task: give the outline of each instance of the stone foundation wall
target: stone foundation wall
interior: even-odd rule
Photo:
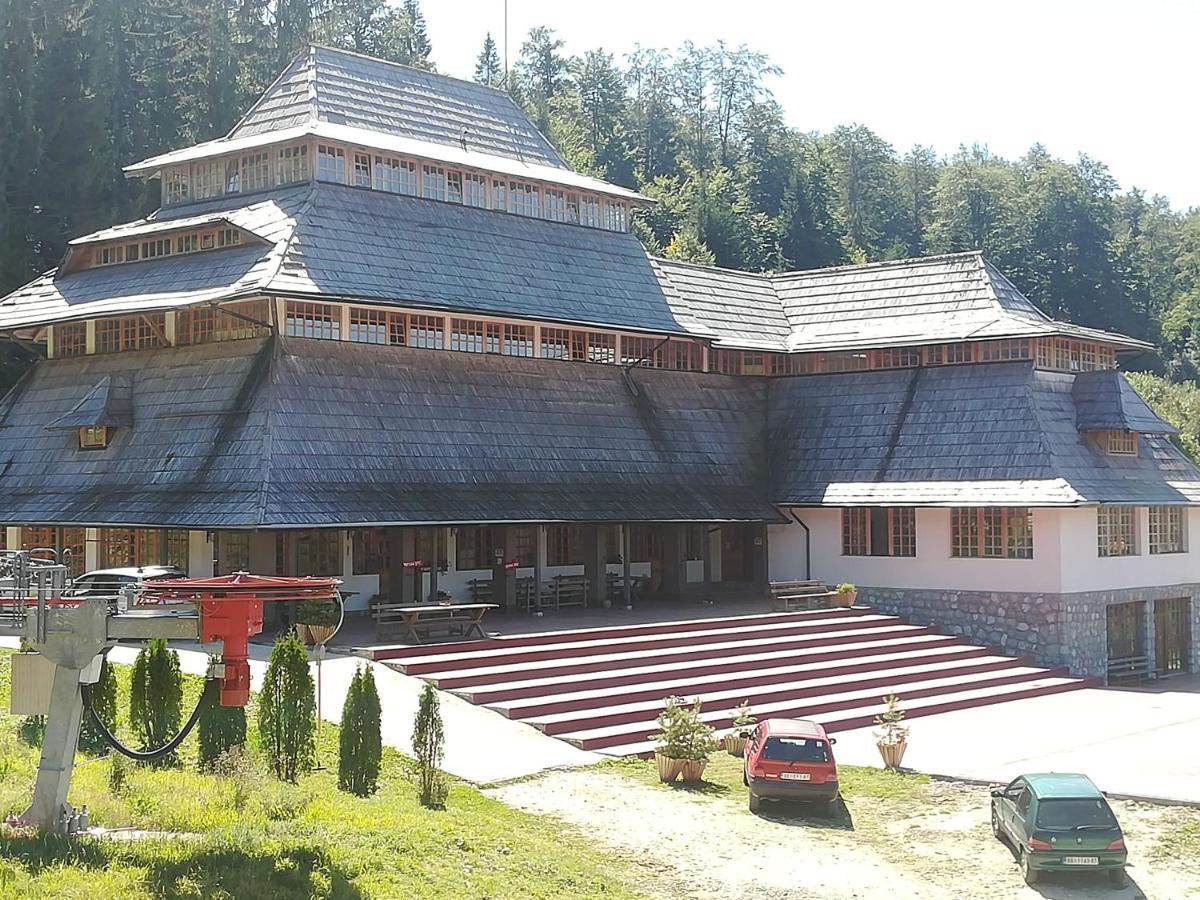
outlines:
[[[1068,594],[1031,594],[1011,592],[983,592],[859,587],[859,601],[886,613],[904,616],[916,624],[928,625],[977,643],[997,647],[1010,654],[1029,657],[1040,664],[1050,666],[1067,665],[1075,675],[1105,676],[1107,657],[1107,605],[1140,601],[1146,602],[1146,653],[1154,670],[1154,601],[1182,597],[1190,598],[1191,636],[1191,672],[1200,671],[1200,583],[1187,584]]]
[[[1060,665],[1064,656],[1062,618],[1063,611],[1059,595],[997,592],[980,592],[859,587],[859,601],[886,613],[904,616],[916,624],[934,626],[942,632],[961,636],[972,641],[999,648],[1012,655],[1028,656],[1042,664]]]

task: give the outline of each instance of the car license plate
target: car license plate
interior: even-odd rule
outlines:
[[[1100,863],[1098,857],[1092,856],[1067,856],[1063,858],[1063,863],[1066,865],[1091,866],[1096,866]]]
[[[812,776],[808,773],[786,772],[782,772],[780,776],[781,778],[787,780],[810,781]]]

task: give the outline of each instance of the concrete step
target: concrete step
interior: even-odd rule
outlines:
[[[752,614],[610,626],[589,627],[497,636],[484,639],[412,646],[405,644],[370,647],[368,653],[371,659],[391,662],[445,654],[451,652],[479,652],[497,648],[526,647],[582,640],[606,639],[740,627],[781,622],[833,620],[868,615],[872,612],[866,607],[807,611]],[[503,626],[503,620],[488,619],[486,624]]]
[[[934,677],[904,684],[897,692],[903,699],[906,712],[917,701],[928,698],[953,697],[958,694],[975,693],[981,702],[993,691],[1005,693],[1011,688],[1040,683],[1065,676],[1065,669],[1049,670],[1037,667],[1017,666],[992,672]],[[811,697],[800,696],[753,705],[756,717],[761,720],[772,717],[796,717],[859,722],[864,715],[860,708],[882,708],[882,696],[893,692],[885,686],[857,689],[846,685],[847,690]],[[562,732],[558,736],[584,749],[592,750],[644,741],[657,730],[655,719],[662,706],[661,702],[653,712],[647,712],[634,720]],[[734,713],[732,708],[702,710],[701,718],[716,729],[731,726]],[[872,713],[863,724],[870,724],[874,717]],[[844,728],[858,725],[840,725]]]
[[[914,632],[910,635],[827,646],[763,651],[696,660],[646,665],[640,659],[624,667],[577,674],[568,679],[557,677],[540,677],[489,684],[464,685],[453,689],[454,693],[473,703],[486,704],[528,698],[550,699],[559,694],[602,690],[618,685],[632,690],[643,683],[667,680],[681,682],[704,677],[753,677],[755,669],[794,665],[829,663],[845,666],[847,672],[859,671],[861,666],[873,667],[872,657],[900,651],[911,652],[928,651],[989,653],[988,649],[964,644],[959,637]]]
[[[931,633],[928,627],[899,624],[884,617],[883,621],[867,623],[868,627],[827,632],[776,635],[767,640],[760,636],[735,640],[632,650],[575,657],[568,652],[555,658],[482,665],[459,669],[441,669],[421,676],[439,688],[448,690],[470,685],[485,685],[523,679],[555,677],[563,678],[638,665],[652,665],[697,660],[717,661],[724,657],[756,652],[839,646],[869,640],[894,640]]]
[[[659,711],[666,696],[701,696],[706,708],[723,708],[752,698],[759,704],[793,696],[812,696],[851,685],[862,688],[919,679],[931,673],[967,673],[1019,666],[1023,663],[1010,657],[991,654],[984,648],[959,645],[949,648],[885,654],[866,658],[850,668],[840,659],[811,665],[793,665],[751,670],[742,673],[667,680],[629,687],[625,686],[485,704],[505,715],[535,724],[586,718],[635,708]],[[544,728],[549,734],[563,729]]]
[[[485,647],[462,651],[456,649],[437,654],[397,657],[387,661],[407,674],[422,675],[474,667],[557,659],[567,655],[576,659],[589,656],[624,651],[649,651],[674,647],[696,647],[735,640],[756,640],[762,643],[772,643],[778,638],[806,635],[834,635],[840,632],[899,624],[902,620],[891,616],[866,614],[857,616],[811,619],[797,616],[789,620],[679,632],[675,631],[648,635],[635,635],[613,638],[573,637],[554,643],[526,646],[512,646],[502,640]]]

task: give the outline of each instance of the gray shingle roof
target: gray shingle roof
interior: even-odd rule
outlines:
[[[127,427],[133,425],[131,377],[124,374],[106,374],[80,402],[68,412],[47,424],[47,430],[72,430],[92,426]]]
[[[791,328],[788,340],[791,350],[832,350],[859,347],[877,347],[1014,337],[1032,337],[1064,334],[1111,341],[1119,345],[1145,346],[1128,338],[1055,321],[1044,314],[977,252],[787,273],[771,277]]]
[[[1140,348],[1142,341],[1053,321],[1041,313],[976,252],[770,276],[648,258],[634,235],[338,185],[315,183],[260,194],[172,207],[131,225],[141,235],[156,226],[169,230],[181,222],[227,219],[271,244],[44,276],[0,301],[0,330],[80,317],[183,306],[261,292],[385,301],[450,310],[696,336],[724,347],[772,351],[810,351],[909,345],[990,338],[1068,335]]]
[[[471,149],[510,158],[567,169],[567,164],[506,93],[489,87],[329,47],[312,46],[292,63],[228,135],[233,138],[283,130],[313,121],[327,122],[440,144]]]
[[[1163,504],[1200,502],[1200,473],[1164,436],[1144,436],[1145,451],[1138,458],[1107,456],[1090,440],[1076,431],[1071,389],[1076,376],[1035,370],[1028,362],[791,377],[771,380],[768,389],[773,499],[780,503],[842,505],[867,504],[950,505],[1050,505],[1108,503]]]
[[[641,370],[627,376],[617,367],[289,339],[267,339],[40,362],[0,407],[0,520],[11,522],[219,527],[505,521],[780,520],[766,498],[766,463],[762,440],[765,388],[761,383],[712,375]],[[131,380],[133,427],[118,429],[107,451],[79,451],[73,434],[46,431],[47,422],[70,411],[105,376]]]
[[[1115,430],[1136,432],[1146,434],[1176,434],[1179,430],[1154,414],[1121,372],[1105,370],[1082,373],[1076,376],[1072,391],[1076,414],[1076,425],[1079,431],[1098,430]]]

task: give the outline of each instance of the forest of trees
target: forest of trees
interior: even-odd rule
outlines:
[[[974,145],[944,159],[927,147],[895,148],[862,124],[851,124],[820,134],[790,128],[770,89],[777,62],[746,48],[684,46],[672,51],[641,48],[620,59],[599,49],[571,57],[553,30],[534,28],[506,76],[492,35],[482,35],[475,79],[509,91],[574,166],[659,199],[658,206],[636,217],[636,231],[652,253],[758,271],[814,267],[979,248],[1050,315],[1145,338],[1160,349],[1137,364],[1181,382],[1200,372],[1200,210],[1174,211],[1167,198],[1120,189],[1103,164],[1089,157],[1062,161],[1036,145],[1018,160],[1001,159]],[[224,133],[309,39],[431,69],[436,59],[417,0],[97,0],[0,0],[0,293],[57,264],[70,237],[152,210],[158,186],[125,182],[120,165]]]

